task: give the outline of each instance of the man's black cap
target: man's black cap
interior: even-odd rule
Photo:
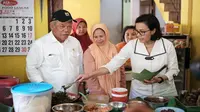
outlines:
[[[52,21],[59,20],[57,21],[63,22],[70,21],[71,20],[75,22],[77,21],[75,19],[74,21],[71,15],[68,11],[64,10],[59,10],[55,12],[54,12],[52,16]]]

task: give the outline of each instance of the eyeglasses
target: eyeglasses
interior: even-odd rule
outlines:
[[[140,34],[138,35],[143,36],[147,33],[145,32],[147,32],[151,30],[141,31],[136,30],[136,35]]]

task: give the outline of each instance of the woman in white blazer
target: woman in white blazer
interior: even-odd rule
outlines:
[[[160,24],[158,20],[154,15],[150,14],[145,14],[138,17],[135,22],[137,33],[137,39],[129,41],[116,56],[108,63],[96,71],[90,74],[83,74],[78,76],[77,80],[80,81],[86,80],[91,77],[111,73],[118,69],[120,67],[130,58],[131,60],[132,67],[132,71],[139,73],[144,69],[146,69],[152,72],[154,72],[158,70],[164,66],[165,64],[168,67],[163,70],[157,75],[152,78],[153,79],[141,81],[134,79],[132,81],[130,93],[130,98],[150,96],[152,95],[155,96],[175,96],[177,95],[177,91],[174,83],[174,79],[173,76],[177,76],[178,72],[179,72],[177,58],[176,54],[175,49],[172,43],[166,39],[162,38],[162,36],[160,28]]]

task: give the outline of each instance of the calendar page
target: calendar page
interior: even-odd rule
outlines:
[[[28,53],[29,49],[35,38],[34,33],[34,0],[0,0],[0,55],[25,55]]]

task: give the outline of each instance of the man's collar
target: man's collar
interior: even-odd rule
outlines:
[[[55,37],[53,34],[52,30],[49,34],[50,34],[50,40],[49,41],[53,43],[55,42],[59,42]]]
[[[52,30],[49,34],[50,34],[50,42],[55,43],[55,42],[59,42],[60,43],[55,37],[53,34]],[[67,43],[69,40],[70,35],[69,37],[68,35],[68,38],[62,43]]]

